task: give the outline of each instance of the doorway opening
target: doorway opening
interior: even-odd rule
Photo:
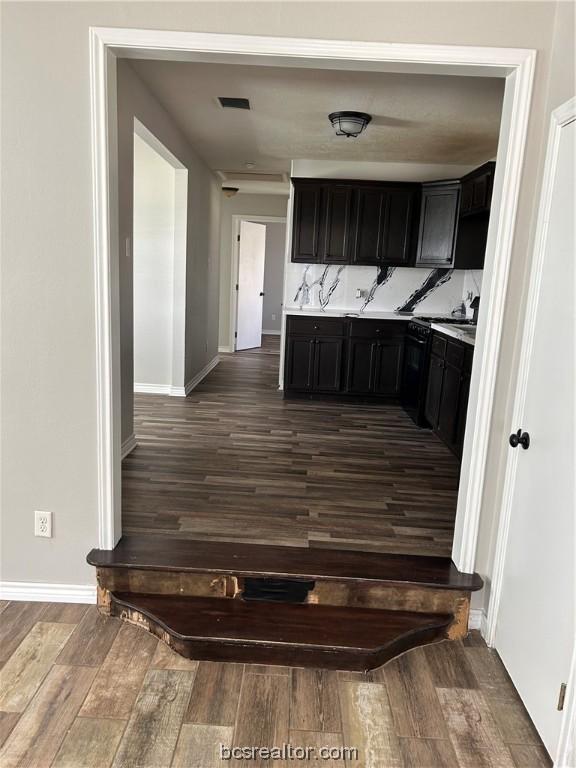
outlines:
[[[485,307],[477,338],[476,350],[481,362],[472,371],[471,396],[474,439],[465,438],[459,498],[452,554],[456,566],[467,573],[473,571],[495,379],[506,289],[534,64],[534,52],[521,50],[450,48],[423,46],[392,46],[360,43],[343,46],[336,41],[315,41],[313,52],[306,41],[245,38],[209,35],[161,33],[157,31],[92,29],[92,60],[94,107],[95,186],[98,282],[100,434],[101,547],[112,548],[121,534],[119,501],[120,467],[112,446],[120,443],[114,366],[110,364],[113,346],[119,343],[113,303],[110,299],[115,273],[109,269],[110,260],[117,257],[117,248],[110,234],[116,232],[115,189],[116,148],[113,140],[109,143],[109,116],[115,113],[115,83],[108,73],[117,65],[114,54],[133,57],[145,50],[155,58],[172,58],[176,47],[188,61],[207,61],[213,55],[219,60],[244,55],[251,65],[288,64],[303,68],[317,67],[321,56],[322,67],[344,70],[399,71],[502,77],[506,81],[501,132],[494,183],[493,212],[488,238],[484,279]],[[250,54],[255,50],[260,52],[256,61]]]
[[[233,351],[262,348],[271,349],[279,348],[281,331],[284,285],[284,271],[286,244],[286,218],[254,215],[233,215],[232,220],[232,287],[230,299],[230,315],[232,322],[230,337],[233,341]]]
[[[186,298],[186,259],[188,171],[156,137],[139,121],[135,119],[133,162],[133,333],[134,390],[139,393],[184,394],[184,353]]]

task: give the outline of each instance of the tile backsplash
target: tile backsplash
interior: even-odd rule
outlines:
[[[286,309],[337,310],[356,312],[369,311],[392,311],[400,309],[431,314],[448,314],[461,305],[463,299],[468,306],[473,297],[480,294],[482,281],[482,270],[474,271],[393,267],[381,268],[364,266],[310,265],[289,263],[286,268],[284,305]],[[357,298],[358,289],[365,294]]]

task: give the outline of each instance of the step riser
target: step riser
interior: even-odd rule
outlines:
[[[146,614],[117,603],[112,599],[109,604],[110,615],[115,616],[126,622],[142,628],[157,637],[177,653],[186,658],[202,661],[224,662],[289,666],[366,672],[381,666],[393,658],[413,648],[447,639],[436,630],[421,630],[409,638],[401,638],[396,642],[368,660],[362,654],[340,649],[326,649],[286,646],[270,647],[269,645],[245,644],[220,639],[216,642],[205,640],[184,640],[173,636],[160,624]]]
[[[452,614],[454,618],[446,633],[447,639],[461,639],[467,635],[470,601],[470,593],[458,590],[436,589],[429,587],[416,587],[410,584],[404,586],[317,579],[305,602],[321,605],[328,605],[355,608],[359,607],[436,614]],[[225,598],[232,599],[240,597],[243,589],[243,578],[229,575],[167,571],[127,568],[97,568],[98,590],[98,604],[103,613],[110,613],[109,592],[129,592],[137,594],[147,594]]]

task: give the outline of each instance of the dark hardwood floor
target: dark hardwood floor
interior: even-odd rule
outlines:
[[[221,355],[221,362],[187,398],[135,394],[135,430],[138,447],[123,461],[123,531],[127,534],[152,534],[182,538],[440,556],[450,556],[458,483],[458,462],[435,435],[417,428],[399,406],[291,400],[285,402],[277,388],[279,337],[264,337],[262,349]]]

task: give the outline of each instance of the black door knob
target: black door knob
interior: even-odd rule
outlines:
[[[261,292],[260,291],[259,296],[263,296],[266,294],[263,292]]]
[[[529,449],[530,441],[530,437],[528,433],[518,429],[517,432],[510,435],[509,440],[511,447],[516,448],[520,444],[524,450]]]

